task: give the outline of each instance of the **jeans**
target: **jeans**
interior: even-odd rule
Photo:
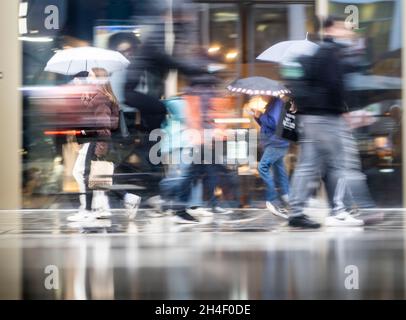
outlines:
[[[183,210],[190,205],[196,204],[191,202],[193,194],[193,190],[196,186],[196,182],[202,178],[207,187],[209,196],[208,203],[213,208],[218,205],[218,200],[215,194],[215,189],[219,184],[219,176],[224,173],[223,166],[219,164],[199,164],[193,163],[189,164],[181,162],[179,165],[171,165],[166,177],[166,178],[161,181],[160,186],[162,194],[167,201],[174,200],[174,204],[170,205],[172,209],[178,211]],[[190,153],[190,148],[185,148],[180,152],[185,153]]]
[[[273,201],[278,198],[278,194],[275,187],[279,187],[279,193],[281,196],[289,194],[289,181],[287,173],[285,167],[284,162],[284,158],[287,152],[288,148],[279,148],[268,146],[264,148],[264,152],[258,166],[259,173],[266,185],[267,190],[266,193],[266,201]],[[272,168],[273,176],[269,170]]]
[[[346,167],[344,143],[344,138],[347,128],[346,124],[341,116],[324,116],[302,115],[298,117],[298,124],[300,152],[297,166],[293,175],[291,188],[290,203],[292,210],[291,217],[295,217],[302,216],[304,207],[314,190],[314,183],[320,179],[320,177],[324,177],[327,184],[327,190],[329,198],[333,203],[333,212],[338,212],[344,210],[343,198],[346,188]]]
[[[191,191],[194,184],[199,178],[203,178],[203,182],[207,187],[208,199],[208,203],[211,208],[218,206],[218,200],[215,194],[215,189],[219,184],[220,176],[223,172],[222,165],[218,164],[205,164],[193,164],[189,165],[183,173],[180,185],[178,191],[178,198],[180,202],[186,205],[188,203],[191,196]]]

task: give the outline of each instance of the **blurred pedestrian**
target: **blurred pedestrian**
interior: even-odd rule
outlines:
[[[82,93],[83,107],[87,109],[92,115],[94,119],[94,127],[90,130],[82,130],[82,134],[89,142],[84,143],[79,153],[79,155],[74,167],[74,176],[80,187],[81,191],[85,190],[85,203],[83,203],[83,193],[81,200],[81,206],[79,212],[72,216],[68,217],[68,221],[85,221],[97,218],[105,218],[111,216],[108,200],[104,198],[92,209],[94,191],[90,189],[88,184],[89,180],[91,161],[105,159],[108,154],[112,132],[118,129],[119,125],[119,104],[112,90],[108,77],[108,72],[102,68],[93,68],[88,75],[91,81],[95,83],[95,93]],[[138,196],[127,194],[124,199],[129,206],[137,207],[140,200]],[[103,191],[98,191],[99,195]]]
[[[326,177],[329,184],[328,190],[334,194],[333,201],[332,215],[326,218],[326,225],[337,225],[358,226],[363,225],[363,221],[354,218],[346,209],[343,203],[343,195],[342,188],[345,188],[345,143],[344,138],[347,127],[342,115],[346,110],[344,101],[345,95],[343,77],[343,65],[339,54],[342,47],[338,42],[348,34],[343,21],[330,17],[322,22],[324,39],[314,56],[298,58],[298,62],[302,65],[304,75],[301,81],[295,81],[290,84],[293,97],[298,110],[299,134],[300,153],[297,166],[292,179],[291,196],[290,206],[292,211],[289,217],[289,225],[294,227],[311,228],[319,228],[320,224],[309,219],[303,212],[306,203],[314,190],[312,186],[320,177]]]
[[[225,167],[223,163],[223,156],[216,147],[217,144],[225,144],[225,132],[214,121],[216,105],[219,101],[219,91],[217,87],[220,79],[215,74],[207,72],[189,77],[189,85],[182,97],[186,105],[184,109],[184,123],[185,127],[187,143],[183,143],[181,150],[181,169],[176,179],[176,183],[166,189],[166,193],[172,193],[174,202],[176,203],[175,218],[177,223],[199,223],[199,217],[213,216],[213,214],[229,214],[233,211],[221,207],[215,190],[220,184],[220,176],[226,173]],[[190,205],[191,194],[199,180],[203,181],[206,187],[209,208],[204,208],[199,205]],[[200,50],[195,50],[195,62],[199,69],[206,70],[211,61],[207,54]],[[191,160],[188,164],[182,161],[187,158]],[[204,134],[210,132],[208,140]],[[188,133],[194,133],[189,138]],[[223,146],[219,149],[223,150]]]
[[[160,128],[167,114],[166,108],[164,104],[161,100],[165,95],[165,81],[168,75],[171,70],[176,70],[187,76],[205,73],[205,70],[197,67],[192,63],[186,63],[186,58],[191,50],[182,52],[182,57],[176,56],[172,53],[176,51],[178,39],[185,36],[179,32],[188,32],[187,27],[180,30],[174,28],[173,51],[166,48],[166,39],[167,35],[165,21],[170,10],[171,10],[164,1],[151,1],[145,4],[146,16],[140,18],[140,36],[141,42],[133,52],[128,57],[131,63],[127,70],[127,77],[125,85],[125,101],[128,106],[137,108],[141,114],[143,129],[147,132]],[[191,46],[195,45],[193,42],[186,45]],[[175,25],[181,21],[174,21]],[[177,20],[182,19],[178,15]],[[191,48],[184,48],[187,50]]]

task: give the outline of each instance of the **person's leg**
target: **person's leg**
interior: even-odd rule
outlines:
[[[218,201],[217,197],[215,193],[216,188],[219,184],[219,179],[220,169],[218,164],[205,164],[203,168],[206,174],[207,182],[208,201],[209,205],[212,209],[218,206]]]
[[[290,218],[303,217],[303,210],[308,200],[314,191],[313,184],[319,178],[320,174],[319,170],[323,167],[323,153],[320,148],[320,142],[319,137],[323,135],[323,128],[320,124],[323,117],[301,116],[299,124],[300,147],[298,162],[292,178],[290,197],[291,213]]]
[[[277,200],[277,193],[275,189],[275,185],[274,180],[272,176],[271,170],[271,166],[278,160],[279,155],[276,154],[276,149],[269,146],[268,145],[265,149],[258,166],[258,171],[260,176],[264,182],[266,186],[266,201],[271,202]]]
[[[89,147],[89,143],[84,143],[79,151],[78,156],[75,162],[73,169],[72,174],[76,181],[78,185],[80,194],[79,197],[80,205],[80,209],[84,210],[86,207],[86,189],[84,173],[85,173],[85,167],[86,155]]]
[[[169,163],[167,167],[166,173],[164,178],[160,181],[159,186],[162,195],[166,202],[177,202],[178,205],[180,201],[185,203],[189,200],[190,192],[190,186],[193,181],[195,171],[194,164],[187,163],[181,160],[180,163]],[[186,148],[178,152],[182,153],[188,153],[190,150]],[[171,156],[169,153],[169,160]]]
[[[346,183],[347,187],[344,199],[344,203],[348,208],[352,206],[360,208],[373,208],[376,206],[370,194],[365,174],[362,173],[362,167],[358,149],[355,138],[354,138],[349,128],[344,133],[344,143],[345,161]]]
[[[191,193],[191,188],[193,183],[199,175],[200,169],[198,164],[192,164],[187,166],[183,167],[180,178],[179,182],[176,187],[176,194],[179,201],[182,205],[183,206],[187,207],[186,206],[189,200]]]
[[[334,196],[333,200],[334,204],[332,217],[326,217],[326,226],[360,226],[364,224],[364,222],[351,216],[348,211],[346,205],[349,205],[344,202],[346,193],[350,190],[350,186],[348,183],[349,156],[349,141],[348,130],[342,118],[337,118],[334,122],[329,124],[328,129],[325,135],[326,139],[328,139],[330,143],[326,145],[326,151],[328,155],[327,162],[327,171],[326,171],[328,182],[332,185],[327,189],[334,190]]]
[[[191,194],[188,203],[188,207],[202,207],[203,205],[203,197],[202,199],[203,191],[203,186],[202,179],[197,179],[197,180],[193,182],[193,187],[192,185]]]
[[[344,145],[345,141],[344,137],[345,135],[345,125],[343,121],[340,117],[334,117],[326,120],[326,125],[323,136],[323,149],[326,155],[326,161],[325,182],[328,184],[326,188],[327,192],[331,194],[327,197],[333,201],[333,213],[344,211],[346,207],[344,203],[344,198],[348,188],[346,178],[346,158]]]
[[[94,158],[94,154],[96,146],[96,143],[92,142],[90,142],[88,150],[86,155],[85,164],[85,169],[84,174],[85,178],[86,194],[86,210],[92,210],[93,194],[93,190],[92,190],[88,187],[89,179],[90,172],[91,162]]]
[[[197,223],[200,221],[187,212],[188,203],[190,198],[191,188],[194,182],[198,176],[200,169],[198,164],[191,164],[186,167],[181,174],[181,177],[178,184],[175,186],[177,195],[175,196],[176,202],[172,207],[175,211],[175,218],[177,223]]]
[[[178,172],[182,169],[180,164],[175,164],[169,163],[166,167],[165,173],[165,177],[161,180],[159,184],[160,194],[162,198],[166,201],[171,201],[176,196],[177,190],[177,186],[179,183],[180,177]]]
[[[280,150],[279,152],[281,156],[276,160],[272,166],[275,182],[276,186],[278,187],[280,196],[285,203],[289,202],[288,201],[289,193],[289,178],[285,167],[284,158],[287,152],[287,148],[279,148]]]
[[[305,206],[307,202],[314,190],[313,185],[314,181],[318,178],[319,174],[317,169],[322,161],[322,156],[317,147],[317,142],[313,140],[302,140],[300,147],[301,148],[298,165],[295,170],[292,179],[290,198],[289,200],[291,209],[289,217],[289,226],[295,227],[316,229],[320,227],[320,224],[309,219],[303,212]]]
[[[95,144],[90,143],[88,147],[85,155],[84,168],[84,174],[83,172],[84,180],[85,194],[86,200],[85,207],[85,211],[82,211],[74,215],[68,217],[67,220],[73,222],[81,222],[88,221],[88,219],[92,219],[97,218],[92,211],[93,191],[88,188],[88,184],[90,171],[90,167],[91,161],[93,157],[95,149]]]

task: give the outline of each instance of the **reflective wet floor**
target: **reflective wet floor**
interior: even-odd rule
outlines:
[[[406,295],[405,261],[405,230],[403,224],[404,210],[386,210],[383,221],[373,225],[357,228],[325,228],[315,231],[305,231],[289,228],[284,221],[274,217],[264,210],[251,210],[237,211],[231,216],[220,216],[213,219],[205,218],[197,225],[177,225],[171,216],[159,216],[148,210],[141,210],[134,221],[129,221],[124,211],[114,210],[112,218],[86,224],[70,223],[65,218],[74,212],[67,210],[26,211],[2,212],[0,220],[0,298],[9,298],[13,292],[25,299],[395,299],[404,299]],[[322,209],[313,209],[308,212],[316,219],[322,220],[325,213]]]

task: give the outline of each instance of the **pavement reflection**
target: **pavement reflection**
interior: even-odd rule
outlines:
[[[19,223],[1,220],[0,253],[3,266],[13,267],[11,261],[3,260],[11,252],[21,254],[20,269],[21,298],[30,299],[391,299],[405,299],[404,251],[405,247],[403,220],[404,210],[386,210],[384,221],[376,225],[359,228],[325,228],[318,231],[301,231],[287,227],[284,222],[273,217],[260,210],[245,211],[248,220],[238,222],[215,220],[195,226],[180,226],[173,223],[170,217],[149,217],[147,211],[140,213],[135,221],[129,222],[124,213],[117,209],[111,219],[98,221],[90,226],[71,225],[65,220],[70,210],[54,211],[36,211],[13,212],[19,219]],[[50,265],[57,266],[57,288],[47,289],[44,283],[49,274],[43,271]],[[358,289],[348,287],[349,265],[356,268]],[[0,285],[0,297],[7,297],[8,288]]]

